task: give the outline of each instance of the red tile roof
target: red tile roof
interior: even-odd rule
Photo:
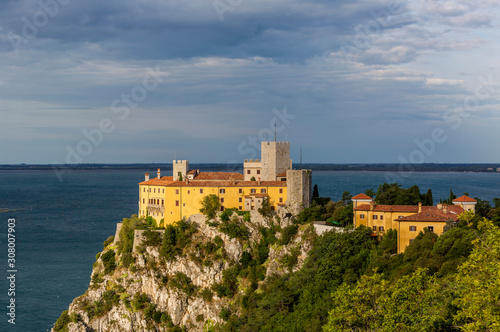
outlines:
[[[363,193],[361,193],[353,197],[351,198],[353,199],[373,199],[367,195]]]
[[[453,198],[453,202],[477,202],[476,200],[465,195],[458,198],[454,199]]]
[[[195,174],[198,172],[195,170],[191,170],[186,173],[188,174]]]
[[[448,211],[446,213],[436,207],[432,207],[423,212],[419,213],[409,216],[397,219],[395,220],[404,222],[404,221],[427,222],[445,222],[449,220],[458,221],[458,215],[464,210],[458,206],[459,210],[454,208],[450,209],[453,206],[448,206]]]
[[[196,180],[228,180],[233,179],[238,180],[242,180],[244,179],[244,175],[240,173],[232,172],[201,172],[196,176]]]
[[[156,178],[158,177],[153,178],[148,181],[140,182],[139,185],[152,185],[163,186],[174,179],[173,178],[172,176],[165,176],[160,179]]]
[[[283,172],[277,175],[277,177],[286,177],[286,172],[287,171]]]
[[[379,212],[412,212],[417,213],[418,211],[418,206],[400,205],[375,205],[374,210],[374,211]],[[369,211],[372,209],[371,208],[370,204],[363,204],[353,209],[356,210],[365,211]],[[423,210],[430,207],[425,206],[421,206]]]

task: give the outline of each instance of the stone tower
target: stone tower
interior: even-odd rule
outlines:
[[[187,173],[189,169],[189,164],[188,160],[174,160],[173,163],[173,180],[175,181],[179,181],[182,177],[182,180],[185,180],[186,178]]]
[[[288,142],[261,142],[261,160],[262,174],[261,181],[275,181],[278,174],[285,172],[291,168],[290,151]]]
[[[292,209],[293,213],[299,213],[305,208],[309,207],[311,203],[312,199],[312,174],[311,170],[290,170],[292,169],[286,171],[287,183],[287,205]]]

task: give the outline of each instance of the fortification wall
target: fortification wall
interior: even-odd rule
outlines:
[[[297,214],[304,208],[306,208],[310,206],[312,198],[312,174],[311,170],[289,170],[286,172],[287,178],[287,200],[286,204],[291,208],[292,213]]]
[[[186,177],[187,173],[189,169],[189,161],[187,160],[174,160],[173,163],[173,179],[175,180],[179,180],[179,172],[182,176],[183,181]]]

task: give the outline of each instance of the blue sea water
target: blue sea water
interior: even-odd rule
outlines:
[[[0,233],[0,280],[0,331],[47,331],[75,297],[83,294],[88,286],[95,254],[102,250],[102,244],[107,237],[114,235],[116,223],[137,212],[138,190],[137,183],[143,180],[143,172],[135,170],[95,170],[91,171],[74,171],[64,175],[64,181],[60,182],[53,171],[10,171],[0,172],[0,208],[19,209],[23,211],[0,213],[1,226]],[[489,200],[500,195],[500,173],[413,173],[401,184],[405,187],[419,185],[423,194],[431,187],[435,201],[448,197],[450,188],[458,196],[466,192],[471,196]],[[313,183],[319,186],[320,195],[339,200],[345,190],[355,195],[369,188],[377,189],[380,184],[386,182],[384,172],[334,172],[313,172]],[[13,216],[16,220],[16,316],[15,325],[8,324],[7,307],[9,301],[7,277],[7,220]]]

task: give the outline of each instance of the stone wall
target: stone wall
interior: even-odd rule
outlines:
[[[261,142],[261,154],[262,176],[261,180],[266,181],[276,181],[276,175],[284,172],[290,168],[290,159],[289,142]]]
[[[286,205],[290,206],[292,214],[298,214],[302,209],[310,206],[312,198],[312,170],[289,170],[286,172],[287,178],[287,200]]]
[[[174,180],[178,180],[180,178],[178,177],[179,171],[182,175],[182,179],[184,180],[189,169],[189,164],[188,160],[174,160],[173,163],[173,178]]]

